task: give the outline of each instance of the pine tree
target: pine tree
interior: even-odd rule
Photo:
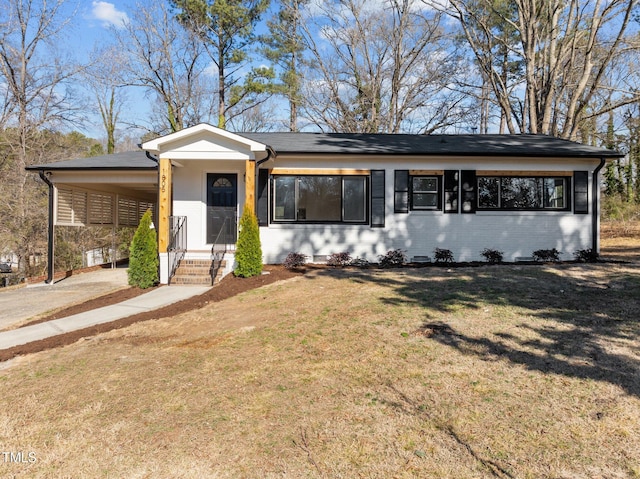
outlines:
[[[156,230],[151,227],[152,220],[151,215],[151,210],[147,210],[141,219],[138,227],[131,243],[128,274],[128,279],[129,285],[145,289],[153,286],[158,283],[158,268],[159,264],[157,246],[157,239]]]
[[[231,108],[253,93],[263,93],[272,73],[269,69],[253,68],[248,76],[249,81],[241,86],[239,75],[233,75],[250,63],[249,53],[256,40],[254,29],[269,5],[269,0],[172,0],[172,5],[176,8],[178,21],[202,40],[217,71],[218,89],[218,127],[225,129]]]
[[[303,7],[308,4],[310,0],[282,0],[280,4],[280,9],[273,19],[267,22],[270,34],[262,37],[261,41],[266,45],[261,49],[262,54],[268,59],[280,67],[282,72],[280,76],[281,81],[280,92],[288,99],[290,112],[289,127],[290,131],[298,131],[298,107],[301,102],[301,75],[298,70],[302,60],[302,53],[305,48],[301,30]]]
[[[242,216],[240,220],[240,226],[235,255],[237,266],[234,272],[236,276],[245,277],[250,277],[260,275],[263,268],[261,247],[258,222],[256,216],[250,208],[245,208]]]

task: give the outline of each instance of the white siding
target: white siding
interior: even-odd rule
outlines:
[[[520,257],[530,257],[534,250],[555,248],[562,252],[562,259],[572,259],[575,250],[592,247],[592,213],[576,215],[569,211],[533,211],[519,212],[479,211],[474,214],[446,214],[440,211],[411,211],[405,214],[394,214],[394,170],[494,170],[510,172],[589,171],[589,182],[598,160],[536,160],[516,158],[492,159],[468,159],[399,157],[375,158],[364,156],[347,160],[338,156],[312,159],[278,157],[265,164],[261,168],[339,169],[385,169],[385,228],[375,228],[365,225],[272,224],[260,228],[264,262],[269,263],[281,263],[289,252],[299,252],[310,256],[325,255],[346,251],[353,256],[375,261],[388,250],[398,248],[406,251],[408,257],[421,256],[432,256],[435,247],[450,249],[456,261],[484,260],[479,253],[485,248],[504,251],[504,261],[513,261]],[[238,173],[238,216],[244,203],[244,161],[196,161],[182,160],[182,167],[175,167],[173,175],[173,214],[187,216],[188,242],[188,255],[192,257],[206,256],[212,246],[206,242],[206,173]]]
[[[212,245],[206,242],[206,218],[207,188],[206,181],[207,173],[236,173],[238,177],[238,210],[240,215],[245,196],[244,170],[245,166],[244,161],[181,161],[182,167],[175,167],[173,171],[173,216],[187,216],[187,247],[192,257],[206,255],[211,249]]]

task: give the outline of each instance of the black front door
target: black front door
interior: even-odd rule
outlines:
[[[237,208],[237,174],[221,174],[209,173],[207,176],[207,243],[213,244],[216,241],[222,244],[234,244],[236,241],[237,230],[236,226]]]

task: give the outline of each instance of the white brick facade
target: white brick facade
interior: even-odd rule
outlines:
[[[410,259],[415,256],[432,256],[435,247],[452,250],[456,261],[483,261],[480,253],[485,247],[504,252],[504,261],[514,261],[520,257],[530,257],[535,250],[555,248],[562,253],[561,259],[572,259],[575,250],[590,248],[592,244],[592,214],[575,214],[571,211],[477,211],[471,214],[436,211],[410,211],[406,213],[394,213],[394,171],[400,169],[465,170],[477,169],[515,172],[519,171],[562,172],[577,170],[588,171],[590,180],[598,161],[591,160],[559,161],[552,159],[529,161],[513,158],[494,160],[487,158],[462,159],[400,158],[368,158],[364,156],[347,160],[316,158],[310,161],[303,158],[279,158],[266,164],[261,168],[270,169],[276,167],[320,172],[339,169],[385,170],[385,227],[379,228],[366,225],[326,224],[280,224],[270,220],[269,225],[260,227],[264,263],[281,263],[290,252],[299,252],[311,257],[347,251],[354,257],[361,257],[373,262],[390,249],[403,249]],[[174,168],[174,215],[188,216],[188,242],[189,256],[194,258],[208,255],[212,245],[206,243],[206,173],[238,173],[238,217],[244,204],[243,185],[244,165],[238,162],[182,161],[181,168]],[[590,184],[589,191],[589,207],[592,208]]]
[[[354,257],[361,257],[373,262],[390,249],[403,249],[410,259],[415,256],[432,256],[435,247],[452,250],[456,261],[483,261],[480,252],[486,247],[504,252],[504,261],[514,261],[520,257],[530,257],[535,250],[555,248],[562,253],[561,259],[572,259],[574,251],[592,247],[592,214],[575,214],[571,211],[477,211],[472,214],[453,214],[440,211],[410,211],[406,213],[394,213],[394,170],[399,169],[475,169],[480,163],[483,170],[515,170],[515,164],[521,171],[562,171],[575,169],[589,172],[590,179],[597,162],[577,161],[569,165],[565,160],[560,165],[550,161],[523,164],[515,159],[494,161],[487,159],[482,163],[465,161],[440,163],[428,160],[400,161],[389,158],[387,165],[379,160],[369,166],[373,169],[385,168],[385,228],[355,225],[321,225],[271,224],[267,227],[261,227],[261,238],[265,263],[281,263],[289,252],[299,252],[309,256],[325,255],[347,251]],[[348,163],[344,167],[365,166],[359,163]],[[592,207],[590,186],[589,206]],[[333,167],[325,162],[323,168]]]

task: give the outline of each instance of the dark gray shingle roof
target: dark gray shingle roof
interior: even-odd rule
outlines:
[[[157,163],[148,157],[145,151],[141,150],[132,151],[86,158],[82,158],[56,162],[52,163],[27,167],[27,170],[152,170],[157,168]]]
[[[521,135],[419,135],[397,134],[346,134],[302,133],[241,133],[241,135],[270,146],[278,153],[315,154],[392,154],[462,156],[499,156],[556,157],[614,158],[624,156],[617,152],[544,135],[525,134]]]
[[[277,154],[375,154],[459,156],[504,156],[527,157],[615,158],[625,156],[615,151],[586,145],[570,141],[543,135],[419,135],[397,134],[342,134],[320,133],[241,133],[242,136],[269,146],[275,150]],[[76,159],[27,167],[27,170],[151,170],[157,169],[157,163],[148,157],[143,150],[133,151],[95,157]]]

